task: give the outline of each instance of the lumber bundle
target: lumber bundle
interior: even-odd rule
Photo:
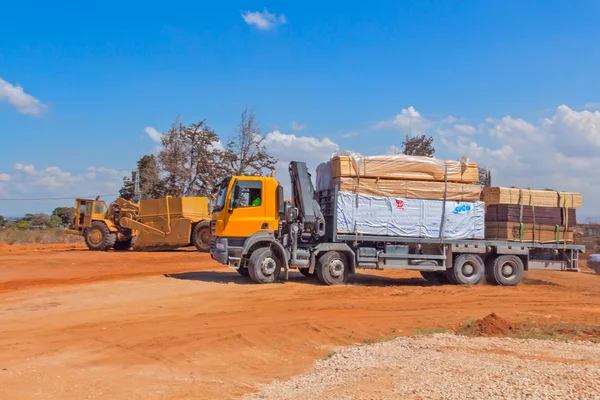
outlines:
[[[523,206],[508,204],[494,204],[487,205],[486,214],[486,222],[514,222],[533,223],[545,225],[567,225],[572,226],[576,225],[576,211],[573,207],[568,209],[557,207],[543,207]]]
[[[573,228],[557,225],[535,224],[530,224],[511,222],[485,222],[485,237],[489,240],[500,240],[520,242],[554,243],[573,242]]]
[[[475,183],[479,181],[478,168],[475,162],[448,161],[440,160],[430,157],[399,155],[362,156],[354,155],[338,155],[331,158],[331,178],[343,177],[362,178],[378,178],[407,180],[470,183]]]
[[[582,197],[580,193],[566,192],[561,192],[553,190],[538,190],[500,187],[492,187],[488,188],[484,188],[482,194],[482,199],[487,205],[494,204],[521,204],[539,207],[555,207],[578,208],[582,207]]]
[[[481,193],[480,186],[472,184],[452,183],[420,181],[412,181],[385,179],[340,177],[332,180],[333,185],[337,185],[340,191],[356,194],[361,194],[373,196],[398,197],[409,199],[423,199],[436,200],[443,199],[461,201],[479,201]]]

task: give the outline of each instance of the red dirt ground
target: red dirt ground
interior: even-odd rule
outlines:
[[[416,272],[386,271],[353,276],[348,286],[326,287],[292,272],[288,282],[265,285],[252,284],[234,271],[213,262],[208,255],[189,250],[159,253],[111,252],[92,252],[79,245],[34,245],[30,246],[0,246],[0,399],[68,399],[85,398],[142,399],[233,398],[257,389],[257,385],[300,373],[336,346],[411,334],[413,330],[438,327],[451,328],[469,319],[477,319],[494,312],[515,324],[535,321],[541,324],[566,323],[600,326],[600,277],[591,272],[528,272],[523,283],[516,287],[476,286],[429,286]]]

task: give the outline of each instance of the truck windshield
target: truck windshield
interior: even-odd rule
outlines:
[[[225,178],[219,183],[215,189],[216,194],[217,198],[215,206],[213,210],[213,211],[217,212],[223,210],[225,203],[227,193],[230,180],[230,178]]]

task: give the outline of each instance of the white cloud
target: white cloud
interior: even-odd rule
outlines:
[[[396,128],[403,132],[410,133],[420,133],[434,126],[433,122],[426,119],[412,106],[401,110],[401,113],[398,114],[392,119],[381,121],[376,124],[374,128]]]
[[[295,121],[292,121],[290,126],[291,126],[292,131],[300,131],[306,128],[306,124],[302,123],[299,123]]]
[[[41,114],[46,107],[39,100],[27,93],[25,93],[22,87],[18,85],[13,85],[1,78],[0,79],[0,100],[5,100],[15,108],[19,112],[23,114],[28,114],[36,116]]]
[[[596,110],[600,109],[600,102],[587,102],[586,104],[585,102],[584,108],[590,110]]]
[[[340,137],[345,138],[349,138],[359,136],[361,133],[357,131],[351,131],[353,132],[348,132],[340,135]]]
[[[471,135],[476,133],[477,129],[474,127],[470,125],[464,124],[457,124],[452,128],[458,133],[464,135]]]
[[[149,136],[151,140],[159,144],[162,144],[162,134],[154,128],[152,127],[144,127],[144,132]]]
[[[449,116],[443,119],[442,122],[448,124],[453,124],[459,121],[459,119],[451,115],[449,115]]]
[[[11,180],[11,176],[8,174],[3,173],[1,174],[0,175],[0,182],[7,182]]]
[[[580,213],[581,217],[600,217],[600,213],[596,211],[594,199],[600,197],[600,177],[597,173],[600,168],[600,133],[600,111],[576,111],[565,105],[560,105],[553,115],[538,122],[532,122],[507,116],[500,118],[486,118],[487,125],[480,125],[483,135],[471,136],[441,137],[441,142],[453,153],[458,156],[466,156],[475,161],[481,166],[492,169],[492,180],[494,185],[539,188],[549,188],[567,191],[583,192],[583,208]]]
[[[286,24],[287,22],[286,16],[282,14],[278,15],[270,13],[266,9],[261,12],[255,12],[247,11],[242,13],[241,15],[245,22],[249,25],[253,25],[262,30],[269,30],[274,28],[277,26]]]
[[[277,130],[266,134],[264,144],[271,154],[279,159],[277,166],[275,177],[284,187],[286,196],[290,195],[288,166],[290,161],[302,161],[306,162],[308,167],[313,173],[313,184],[316,177],[314,172],[318,164],[328,160],[336,152],[340,149],[337,143],[328,138],[318,138],[306,136],[297,136],[293,134],[285,134]]]

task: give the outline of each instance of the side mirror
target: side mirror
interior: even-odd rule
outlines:
[[[284,191],[282,186],[278,184],[277,191],[277,201],[278,213],[281,219],[282,218],[286,215],[285,214],[286,209],[285,204],[286,204],[284,200]]]

